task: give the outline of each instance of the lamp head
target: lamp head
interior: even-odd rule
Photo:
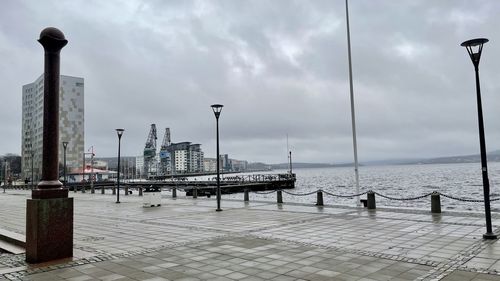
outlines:
[[[213,111],[217,119],[218,119],[222,110],[223,106],[222,104],[215,104],[211,105]]]
[[[460,45],[464,47],[465,47],[475,67],[476,65],[476,68],[479,64],[480,59],[482,51],[483,45],[489,41],[488,39],[484,38],[475,38],[477,39],[473,39],[465,41]]]
[[[123,134],[124,130],[124,129],[118,128],[120,129],[116,129],[117,134],[120,139]]]
[[[62,143],[64,148],[66,149],[68,144],[68,143],[69,142],[65,141]]]

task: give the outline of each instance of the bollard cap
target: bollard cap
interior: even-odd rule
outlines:
[[[64,47],[68,42],[65,38],[65,37],[62,31],[54,27],[48,27],[44,29],[43,29],[40,34],[40,38],[38,40],[46,50],[51,51],[58,51]]]

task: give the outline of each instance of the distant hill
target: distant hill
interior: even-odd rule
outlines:
[[[448,157],[442,157],[427,159],[415,162],[415,163],[426,164],[437,164],[460,163],[474,163],[479,162],[481,161],[480,156],[479,154],[475,154],[473,155],[452,156]],[[495,162],[500,162],[500,150],[496,150],[487,153],[487,157],[488,161]]]
[[[477,163],[481,161],[479,154],[475,154],[471,155],[466,155],[454,156],[431,158],[410,158],[394,159],[370,161],[365,161],[359,164],[361,166],[390,165],[400,165],[423,164],[441,164],[464,163]],[[351,167],[355,165],[352,163],[334,164],[324,163],[292,163],[292,168],[316,168],[339,167]],[[270,164],[258,163],[261,168],[274,169],[289,169],[288,163]],[[500,150],[497,150],[488,152],[487,156],[489,162],[500,162]]]
[[[292,163],[292,168],[316,168],[337,167],[344,167],[353,166],[353,164],[352,163],[340,164],[318,163]],[[290,164],[286,163],[280,163],[278,164],[274,164],[268,165],[273,169],[288,169]]]

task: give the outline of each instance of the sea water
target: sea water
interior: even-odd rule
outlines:
[[[431,164],[409,165],[371,166],[359,166],[360,186],[360,192],[372,190],[384,195],[397,198],[404,198],[415,197],[435,191],[458,198],[483,200],[483,188],[481,167],[480,163],[462,163],[458,164]],[[298,194],[304,194],[320,189],[334,194],[345,195],[356,194],[354,167],[333,167],[331,168],[319,168],[297,169],[292,170],[296,175],[296,187],[286,191]],[[430,210],[430,196],[421,199],[405,201],[391,200],[376,196],[377,206],[385,206],[424,209]],[[441,196],[442,210],[473,211],[484,211],[484,204],[454,200]],[[495,162],[488,163],[491,199],[500,198],[500,162]],[[316,201],[316,194],[305,196],[296,196],[283,193],[283,202],[309,203],[313,205]],[[355,206],[356,202],[354,198],[339,198],[324,194],[324,203]],[[257,200],[276,201],[276,193],[268,194],[260,194],[252,192],[249,200]],[[491,201],[491,212],[500,212],[500,201]],[[223,195],[223,198],[243,199],[243,194],[237,194]],[[284,169],[265,173],[287,173]],[[363,194],[362,199],[367,197]]]

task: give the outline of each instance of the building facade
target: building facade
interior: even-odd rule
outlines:
[[[64,149],[62,142],[68,141],[66,152],[66,164],[68,170],[81,166],[82,156],[84,152],[84,78],[61,75],[60,78],[59,101],[59,155],[60,170],[62,173],[63,165]],[[41,172],[43,141],[43,113],[44,99],[43,95],[44,87],[44,75],[42,74],[35,82],[22,86],[22,146],[21,150],[22,162],[22,177],[31,179],[32,175],[35,181],[41,180]]]
[[[170,171],[174,174],[195,173],[200,173],[204,171],[204,155],[200,144],[192,144],[189,142],[182,142],[180,143],[172,143],[167,147],[167,151],[171,160],[171,167],[173,167],[173,171]]]

